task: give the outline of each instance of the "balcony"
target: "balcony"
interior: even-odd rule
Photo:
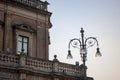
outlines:
[[[57,75],[61,75],[65,74],[69,76],[78,77],[82,76],[84,75],[83,70],[81,66],[79,66],[68,64],[62,63],[60,62],[56,59],[53,60],[53,61],[38,59],[31,57],[29,57],[23,54],[19,55],[15,55],[11,54],[0,53],[0,68],[7,68],[11,69],[20,70],[28,71],[36,73],[49,74],[53,73]]]
[[[2,1],[6,1],[6,3],[13,3],[15,5],[25,8],[30,10],[39,12],[43,13],[47,14],[46,13],[50,15],[52,14],[49,12],[48,13],[47,6],[48,5],[50,4],[46,1],[44,2],[40,0],[4,0]]]

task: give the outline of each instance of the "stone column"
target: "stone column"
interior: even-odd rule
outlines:
[[[20,80],[28,80],[26,78],[26,74],[24,73],[20,73]]]
[[[4,32],[4,51],[9,52],[7,53],[11,52],[11,47],[12,43],[11,42],[11,36],[12,38],[11,34],[12,36],[11,31],[12,31],[11,26],[11,14],[6,12],[7,13],[3,15],[6,16],[3,18],[5,18],[4,22],[5,20],[5,24],[4,29],[5,27]]]
[[[23,53],[21,53],[20,56],[20,60],[19,63],[20,61],[20,66],[25,67],[26,55]]]
[[[20,67],[25,67],[26,58],[26,54],[25,56],[24,51],[22,51],[20,55],[20,62],[19,60],[20,64]],[[24,71],[20,71],[20,80],[26,80],[26,75]]]
[[[0,52],[2,52],[3,48],[3,29],[0,23]]]

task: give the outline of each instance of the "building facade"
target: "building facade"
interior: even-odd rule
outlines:
[[[36,0],[0,0],[0,80],[83,80],[84,71],[82,66],[77,65],[73,65],[62,63],[57,60],[56,56],[54,56],[54,60],[52,61],[49,60],[49,47],[50,41],[49,30],[52,26],[50,19],[52,13],[47,10],[47,6],[50,4],[46,1]],[[88,77],[88,80],[93,80],[93,78]]]

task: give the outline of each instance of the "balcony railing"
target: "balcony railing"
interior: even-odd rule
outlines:
[[[0,68],[1,66],[8,67],[17,69],[18,67],[18,69],[22,67],[22,69],[29,70],[33,70],[33,71],[35,70],[36,71],[48,73],[52,72],[52,73],[54,72],[58,74],[63,74],[63,73],[67,75],[74,76],[82,76],[84,74],[81,67],[79,66],[68,64],[62,63],[58,61],[53,60],[53,61],[39,59],[35,58],[29,57],[23,54],[19,55],[7,54],[0,53]]]
[[[40,0],[5,0],[8,2],[13,2],[17,4],[26,5],[24,6],[30,7],[41,10],[46,11],[47,11],[47,5],[50,4],[46,1],[44,2]]]

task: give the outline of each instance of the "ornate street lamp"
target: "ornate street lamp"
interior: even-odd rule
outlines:
[[[85,63],[87,59],[87,49],[90,47],[95,46],[93,45],[97,44],[97,48],[96,51],[97,49],[95,56],[98,57],[102,56],[99,49],[99,45],[97,39],[94,37],[92,37],[84,38],[84,31],[82,27],[80,31],[81,35],[81,38],[79,39],[75,38],[71,40],[70,41],[68,47],[68,52],[67,59],[72,59],[73,57],[71,53],[70,46],[72,46],[72,47],[80,49],[80,53],[84,68],[84,80],[86,80],[86,76],[87,78],[86,74],[86,70],[87,68]]]

